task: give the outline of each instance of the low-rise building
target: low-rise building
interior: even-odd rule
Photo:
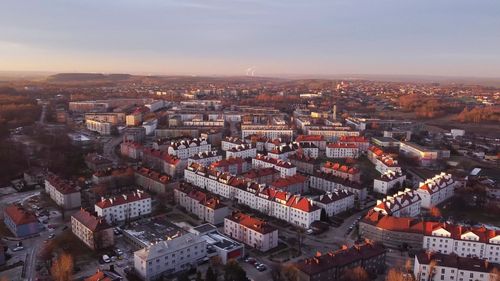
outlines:
[[[325,173],[329,173],[334,175],[340,178],[347,179],[351,181],[359,183],[361,182],[360,177],[361,173],[359,169],[358,168],[334,162],[327,161],[321,168],[321,171]]]
[[[369,140],[362,136],[342,136],[338,141],[339,144],[352,145],[358,147],[359,151],[362,152],[366,152],[368,149],[370,145]]]
[[[305,193],[309,191],[309,186],[308,179],[307,177],[300,174],[298,174],[289,177],[279,178],[271,183],[270,186],[273,188],[289,192],[295,194],[300,194]]]
[[[400,154],[405,156],[409,158],[413,158],[417,159],[419,164],[423,166],[430,166],[436,164],[437,159],[449,158],[450,151],[446,150],[442,150],[432,149],[413,143],[409,142],[401,142],[399,147],[400,151]]]
[[[332,192],[325,192],[325,194],[321,195],[317,198],[313,200],[314,204],[324,210],[325,210],[327,216],[331,217],[349,210],[354,208],[355,198],[355,194],[349,191],[339,189]]]
[[[208,259],[216,256],[220,258],[221,264],[225,264],[231,260],[237,260],[245,256],[245,245],[241,243],[234,240],[218,231],[216,226],[206,223],[193,228],[190,232],[196,234],[206,241],[207,249],[207,255],[206,259]]]
[[[81,206],[81,197],[80,188],[71,182],[62,179],[58,176],[51,173],[49,173],[45,180],[45,191],[51,198],[55,203],[65,209],[72,209],[77,208]]]
[[[254,182],[260,184],[268,184],[268,185],[280,178],[280,172],[272,167],[270,168],[252,169],[242,174],[241,177],[246,180]]]
[[[190,165],[193,163],[197,163],[202,165],[207,166],[214,162],[216,162],[222,160],[222,156],[218,155],[218,151],[205,151],[207,152],[202,152],[188,158],[188,165]]]
[[[332,143],[327,145],[326,150],[326,157],[331,158],[358,158],[360,154],[360,151],[358,146],[354,144],[340,143]]]
[[[6,226],[14,236],[22,238],[37,234],[43,230],[43,226],[39,222],[34,213],[27,210],[19,204],[11,204],[6,206],[3,212],[4,218],[4,222]]]
[[[148,281],[156,280],[164,276],[181,271],[187,270],[192,267],[196,267],[200,263],[207,257],[207,252],[206,241],[196,234],[190,233],[172,237],[166,240],[161,241],[147,247],[134,252],[134,269],[143,280]]]
[[[114,245],[114,237],[113,228],[107,223],[105,219],[95,216],[89,212],[83,209],[82,209],[71,216],[71,227],[72,233],[80,239],[86,245],[93,250],[107,248]]]
[[[296,174],[296,172],[297,168],[289,162],[285,162],[285,161],[273,158],[268,157],[258,154],[256,158],[252,159],[252,167],[255,168],[273,168],[279,171],[280,171],[281,178],[282,177],[292,176]]]
[[[265,252],[278,246],[278,229],[270,225],[264,221],[236,211],[224,219],[224,233],[230,237],[239,241],[240,241],[249,246],[260,251]]]
[[[310,188],[314,188],[328,192],[332,192],[338,189],[343,189],[352,192],[356,195],[357,200],[362,201],[366,200],[367,192],[367,188],[356,182],[350,181],[349,179],[341,178],[332,174],[318,171],[312,175],[309,179],[309,184]]]
[[[415,255],[414,262],[413,273],[417,281],[438,280],[452,280],[463,281],[467,280],[484,281],[498,280],[499,276],[500,264],[488,262],[480,259],[467,257],[460,257],[453,254],[449,254],[426,252],[421,252]]]
[[[142,158],[143,146],[139,143],[131,141],[125,141],[120,144],[120,151],[121,155],[129,158],[138,160]]]
[[[173,155],[180,159],[184,160],[201,152],[211,151],[211,146],[206,139],[202,138],[194,138],[192,139],[179,141],[170,143],[167,150],[169,155]]]
[[[244,144],[246,144],[242,139],[235,137],[225,137],[225,139],[221,141],[221,149],[224,151],[226,151]]]
[[[243,145],[235,146],[231,147],[231,148],[226,150],[226,159],[229,158],[243,158],[243,159],[256,157],[257,153],[257,149],[251,144],[241,144]]]
[[[107,198],[103,198],[95,204],[95,211],[97,215],[104,218],[110,224],[121,221],[127,221],[127,220],[150,214],[152,210],[151,207],[151,197],[143,191],[139,190],[127,193],[116,196]]]
[[[305,143],[314,144],[319,150],[324,152],[326,149],[326,141],[324,136],[320,135],[299,135],[294,141],[302,145],[303,144]]]
[[[113,162],[103,156],[96,153],[91,153],[85,156],[85,162],[88,168],[94,171],[107,169],[113,167]]]
[[[173,186],[175,184],[171,181],[171,177],[169,175],[144,167],[137,167],[134,172],[135,182],[136,184],[145,190],[158,194],[167,192],[168,188]]]
[[[298,172],[301,172],[309,175],[314,173],[314,171],[319,170],[321,162],[321,160],[319,159],[312,158],[304,155],[300,153],[297,153],[288,157],[288,160],[291,164],[296,166]]]
[[[208,191],[198,188],[186,183],[182,183],[174,189],[174,198],[176,203],[195,215],[200,219],[214,225],[223,224],[225,216],[229,215],[229,209],[225,204],[221,203],[218,197],[209,193]]]
[[[371,146],[368,151],[368,158],[374,165],[375,163],[375,169],[382,174],[386,173],[387,171],[391,170],[395,172],[402,172],[401,168],[398,164],[398,161],[394,159],[391,155],[387,154],[382,150],[379,148],[375,146]]]
[[[96,132],[102,135],[110,135],[113,127],[113,124],[110,123],[97,120],[90,119],[86,119],[85,122],[86,123],[86,127],[88,130]]]
[[[386,250],[382,245],[371,243],[365,243],[363,244],[356,244],[349,248],[344,246],[338,250],[325,253],[318,252],[314,257],[304,259],[297,262],[295,266],[298,270],[298,281],[322,281],[341,280],[346,270],[357,267],[361,267],[368,272],[375,274],[385,270]]]
[[[224,159],[211,163],[210,166],[211,167],[218,171],[230,173],[232,175],[239,175],[248,171],[252,168],[251,167],[250,159],[236,158],[226,158],[228,159]]]
[[[384,194],[388,194],[391,190],[397,188],[402,187],[404,182],[406,179],[406,175],[405,175],[401,172],[391,171],[393,170],[388,170],[386,173],[382,174],[379,178],[375,178],[374,181],[374,191],[378,193]]]
[[[461,184],[452,178],[451,174],[447,174],[443,172],[441,174],[437,175],[432,178],[428,179],[424,182],[419,184],[419,187],[416,192],[418,193],[422,200],[422,207],[428,209],[429,209],[441,203],[450,198],[454,195],[455,188]]]
[[[421,207],[421,199],[417,192],[413,190],[406,188],[405,190],[397,193],[392,196],[388,196],[381,200],[377,200],[377,204],[373,209],[374,211],[379,212],[385,215],[389,215],[397,217],[416,217],[420,215]]]

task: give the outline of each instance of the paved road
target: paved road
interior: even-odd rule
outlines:
[[[120,162],[120,158],[116,155],[115,150],[116,146],[117,146],[122,142],[122,138],[121,136],[117,136],[112,138],[103,145],[103,156],[113,161],[114,164],[118,164]]]

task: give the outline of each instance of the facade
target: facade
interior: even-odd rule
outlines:
[[[268,224],[264,221],[239,212],[233,212],[232,214],[224,219],[224,234],[262,252],[265,252],[278,246],[278,229]]]
[[[368,149],[370,145],[369,140],[364,137],[360,136],[342,136],[338,141],[339,144],[349,145],[353,145],[357,147],[358,147],[359,151],[362,152],[366,152]]]
[[[443,151],[432,149],[427,148],[410,142],[401,142],[399,147],[400,151],[400,154],[404,155],[410,158],[416,158],[421,166],[430,166],[436,163],[437,159],[445,158],[449,157],[449,151]]]
[[[297,153],[288,157],[288,161],[293,165],[297,167],[297,171],[300,172],[307,174],[313,174],[315,170],[319,170],[320,166],[321,160],[302,155],[304,154],[298,153]]]
[[[6,206],[4,210],[4,222],[7,227],[14,236],[22,238],[37,234],[43,230],[43,226],[39,222],[34,213],[31,212],[25,209],[19,204],[11,204]]]
[[[49,174],[45,180],[45,191],[51,198],[55,203],[65,209],[72,209],[77,208],[81,206],[81,196],[79,188],[72,183],[68,181],[64,180],[57,176],[53,174]]]
[[[170,238],[134,252],[134,266],[135,270],[143,280],[148,281],[160,279],[162,276],[171,274],[188,269],[197,265],[202,262],[207,255],[206,241],[197,235],[190,233],[179,236]]]
[[[344,247],[338,250],[329,252],[323,254],[319,252],[313,257],[304,259],[297,262],[295,266],[298,270],[298,281],[334,281],[341,280],[345,271],[352,268],[361,267],[371,273],[377,273],[383,271],[385,267],[386,250],[382,245],[370,243],[356,244],[350,248]]]
[[[195,215],[200,219],[214,225],[223,224],[225,216],[229,215],[229,210],[227,206],[220,202],[219,198],[202,189],[197,188],[189,184],[182,183],[174,189],[174,198],[176,203],[183,207],[189,212]]]
[[[500,263],[500,231],[493,229],[489,229],[485,227],[467,227],[459,225],[441,224],[429,230],[424,234],[423,243],[423,248],[430,251],[445,254],[454,254],[461,257],[468,257],[482,259],[491,262]]]
[[[321,172],[315,172],[309,179],[309,184],[310,188],[314,188],[328,192],[332,192],[338,189],[342,189],[347,190],[355,194],[357,199],[361,201],[365,201],[367,194],[367,188],[360,185],[359,183],[350,181],[347,179],[341,178],[333,174]]]
[[[169,186],[174,185],[171,181],[171,177],[169,175],[161,173],[145,167],[137,167],[134,172],[135,182],[136,184],[144,189],[157,194],[166,193]]]
[[[375,163],[375,169],[382,174],[384,174],[390,170],[396,172],[402,172],[401,168],[398,164],[397,160],[396,160],[391,156],[385,153],[384,152],[384,151],[379,148],[375,146],[371,146],[368,150],[368,158],[374,165]]]
[[[406,188],[405,190],[397,193],[392,196],[388,196],[381,200],[377,200],[377,203],[373,210],[380,213],[397,217],[416,217],[420,215],[421,209],[421,203],[422,201],[418,193],[413,190]]]
[[[332,192],[326,192],[325,194],[321,195],[316,199],[313,200],[314,204],[324,210],[329,217],[342,213],[346,211],[354,208],[355,196],[352,192],[345,190],[337,190]]]
[[[152,148],[143,148],[142,153],[142,159],[143,165],[148,167],[152,169],[159,170],[165,173],[170,176],[174,177],[180,175],[185,167],[185,163],[188,161],[183,161],[175,155],[170,154],[165,151],[160,150],[156,150]]]
[[[287,162],[277,159],[264,156],[259,154],[256,158],[252,159],[252,167],[255,168],[273,168],[279,171],[280,171],[280,176],[283,177],[292,176],[296,174],[296,167],[289,162]]]
[[[242,178],[248,181],[251,181],[260,184],[268,184],[268,185],[280,178],[280,172],[277,170],[273,168],[264,168],[260,169],[252,169],[246,172],[241,175]]]
[[[138,160],[142,158],[143,148],[143,146],[139,143],[131,141],[125,141],[120,144],[120,151],[121,155],[129,158]]]
[[[256,157],[257,153],[256,147],[252,147],[254,146],[250,144],[241,144],[243,145],[235,146],[231,147],[231,148],[226,150],[226,159],[229,158],[243,158],[243,159]]]
[[[327,161],[321,168],[321,171],[325,173],[329,173],[334,175],[340,178],[347,179],[351,181],[359,183],[361,182],[360,177],[361,173],[360,170],[355,167],[350,166],[334,162]]]
[[[97,120],[95,121],[110,123],[114,125],[123,124],[125,123],[125,113],[117,112],[112,112],[108,113],[86,113],[85,116],[85,120]]]
[[[102,217],[110,224],[120,221],[125,221],[134,218],[149,214],[151,213],[151,197],[143,191],[138,190],[132,192],[105,199],[105,197],[95,204],[95,211],[98,216]]]
[[[93,215],[89,212],[83,209],[82,209],[71,216],[71,227],[72,233],[76,236],[85,244],[91,249],[94,250],[106,248],[114,245],[114,236],[113,229],[103,218],[97,217]]]
[[[202,152],[211,151],[211,146],[206,139],[202,138],[194,138],[190,140],[183,140],[176,142],[171,142],[167,150],[170,155],[174,155],[178,158],[183,160]]]
[[[388,194],[391,190],[398,187],[402,187],[404,182],[406,179],[406,175],[405,175],[401,172],[397,172],[390,170],[389,170],[378,178],[374,179],[374,191],[378,193],[384,194]]]
[[[259,135],[264,136],[269,139],[275,139],[279,138],[284,137],[291,139],[293,136],[293,131],[290,126],[282,125],[242,125],[241,127],[242,135],[242,139],[250,135]]]
[[[232,239],[226,235],[223,234],[218,231],[216,226],[206,223],[193,228],[190,232],[196,234],[206,241],[207,249],[207,256],[205,260],[215,256],[219,257],[222,264],[226,264],[230,259],[237,260],[245,256],[245,245]]]
[[[251,164],[249,159],[237,158],[229,158],[221,160],[211,163],[210,166],[211,167],[216,170],[222,172],[226,172],[232,175],[239,175],[248,171],[251,169]]]
[[[271,183],[270,187],[281,190],[286,191],[290,193],[296,194],[300,194],[305,193],[309,191],[309,187],[308,178],[300,174],[296,174],[296,175],[288,177],[283,178],[279,178]]]
[[[326,141],[323,135],[299,135],[294,141],[302,145],[303,144],[305,143],[314,144],[319,150],[324,152],[326,149]]]
[[[88,130],[96,132],[102,135],[110,135],[112,130],[112,123],[91,119],[86,119],[85,122],[86,123],[86,127]]]
[[[471,280],[476,281],[486,281],[499,280],[498,272],[500,269],[500,264],[488,262],[480,259],[461,257],[451,254],[452,255],[447,254],[426,252],[419,252],[415,257],[414,262],[413,273],[417,281],[440,280],[446,280],[467,281]],[[497,273],[494,273],[495,269]]]
[[[441,203],[450,198],[454,195],[454,189],[460,185],[460,183],[454,180],[451,175],[443,172],[441,174],[437,175],[430,179],[428,179],[424,182],[419,184],[419,187],[416,192],[418,193],[422,200],[422,207],[428,209],[429,209]]]
[[[225,139],[221,141],[221,148],[224,152],[225,151],[229,150],[235,147],[242,146],[240,145],[246,144],[244,141],[239,138],[233,137],[226,137]]]
[[[358,146],[354,144],[342,143],[332,143],[327,145],[326,150],[326,157],[331,158],[358,158],[360,154],[360,150]]]
[[[202,152],[188,158],[188,165],[190,165],[193,163],[197,163],[201,165],[207,166],[214,162],[216,162],[222,160],[222,156],[218,155],[218,151],[205,151],[207,152]]]

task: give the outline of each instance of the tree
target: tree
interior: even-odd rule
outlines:
[[[68,281],[72,280],[73,266],[73,259],[71,255],[66,253],[62,253],[56,260],[52,265],[51,270],[51,274],[54,281]]]
[[[248,281],[248,279],[246,275],[246,273],[240,265],[235,260],[232,260],[228,261],[224,268],[225,272],[224,273],[224,281]]]
[[[206,272],[205,277],[205,281],[217,281],[217,277],[215,273],[212,268],[212,267],[209,266]]]
[[[347,269],[343,274],[341,280],[344,281],[367,281],[371,280],[366,270],[359,266],[351,269]]]
[[[190,279],[189,280],[189,276],[188,272],[185,272],[181,274],[177,277],[177,281],[189,281]]]
[[[196,281],[203,281],[202,275],[200,271],[197,271],[196,274]]]
[[[298,281],[299,274],[298,270],[295,265],[291,264],[289,264],[282,267],[281,274],[284,280],[289,281]]]
[[[413,275],[412,275],[409,273],[405,273],[397,269],[393,268],[391,268],[388,273],[385,280],[388,281],[412,281],[414,280]]]

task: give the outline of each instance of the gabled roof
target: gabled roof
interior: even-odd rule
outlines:
[[[91,231],[94,232],[110,228],[112,227],[107,223],[105,219],[92,215],[91,213],[83,209],[80,209],[79,211],[72,215],[72,217],[78,221]]]
[[[38,221],[34,213],[27,210],[19,204],[9,204],[4,210],[4,214],[11,218],[11,219],[17,226],[27,224],[33,223],[37,223]]]

